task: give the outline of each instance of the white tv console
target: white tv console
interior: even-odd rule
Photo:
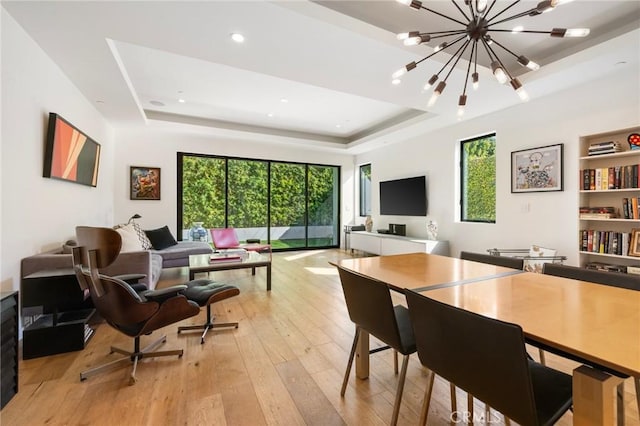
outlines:
[[[374,254],[383,255],[403,254],[407,253],[424,252],[432,254],[449,256],[449,245],[448,241],[440,241],[385,234],[362,231],[353,231],[350,235],[350,248]]]

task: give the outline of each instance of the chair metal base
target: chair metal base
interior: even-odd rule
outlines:
[[[166,343],[166,335],[164,335],[141,350],[140,349],[140,338],[136,337],[134,341],[134,351],[129,351],[113,346],[110,349],[110,354],[115,353],[126,355],[127,356],[90,369],[80,373],[80,380],[83,381],[90,377],[120,364],[124,366],[128,364],[125,362],[134,363],[130,377],[130,385],[134,385],[137,380],[135,376],[138,360],[145,358],[168,356],[175,356],[182,357],[183,353],[183,349],[165,351],[153,352],[159,345]]]
[[[207,322],[201,325],[183,326],[178,327],[178,335],[183,331],[194,330],[204,330],[201,336],[201,344],[204,344],[206,335],[209,329],[218,328],[222,328],[231,327],[238,328],[239,324],[238,322],[220,323],[212,323],[215,318],[211,315],[210,306],[211,305],[207,305]]]

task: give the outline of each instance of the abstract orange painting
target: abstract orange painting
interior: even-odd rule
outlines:
[[[44,177],[59,179],[96,187],[97,183],[100,153],[101,146],[56,113],[50,113],[43,174]]]

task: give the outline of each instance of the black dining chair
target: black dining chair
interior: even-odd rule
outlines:
[[[358,340],[362,331],[369,333],[388,346],[370,351],[371,353],[386,349],[391,348],[403,355],[403,361],[398,381],[391,423],[393,426],[397,423],[407,369],[410,355],[416,352],[415,342],[407,308],[401,305],[394,306],[391,298],[390,291],[385,283],[361,275],[338,266],[339,273],[347,307],[351,321],[355,323],[356,327],[354,339],[341,389],[341,396],[344,396],[354,358]]]
[[[571,376],[538,363],[527,356],[523,331],[519,325],[486,317],[430,299],[406,288],[405,293],[413,326],[418,356],[422,364],[431,371],[485,402],[508,418],[524,426],[553,425],[572,406],[572,380]],[[420,421],[422,425],[426,424],[431,394],[432,379],[425,394]]]
[[[640,291],[640,275],[596,270],[560,264],[546,263],[543,269],[544,274],[600,284],[633,290]],[[624,418],[624,382],[618,386],[617,395],[618,419]],[[638,410],[638,415],[640,420],[640,377],[634,377],[635,390]],[[618,374],[620,377],[627,378],[630,376],[624,376]]]
[[[460,259],[501,266],[509,268],[522,270],[524,266],[524,260],[520,258],[511,257],[507,256],[498,256],[465,251],[460,251]]]

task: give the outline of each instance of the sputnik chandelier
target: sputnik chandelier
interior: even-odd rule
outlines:
[[[522,0],[517,0],[491,15],[497,0],[492,0],[490,6],[488,0],[451,0],[464,19],[451,17],[423,5],[421,0],[396,0],[414,9],[426,11],[458,24],[461,28],[442,31],[427,32],[413,31],[398,34],[397,39],[403,41],[406,46],[423,44],[439,38],[446,39],[437,45],[432,53],[417,61],[410,62],[392,75],[394,85],[400,83],[400,77],[415,68],[422,62],[443,51],[459,44],[458,48],[448,61],[425,83],[424,90],[428,90],[438,81],[427,107],[433,106],[445,88],[447,80],[453,70],[471,45],[463,91],[458,103],[458,117],[463,116],[467,98],[467,86],[472,65],[471,79],[473,88],[477,89],[479,85],[479,77],[477,67],[479,50],[484,50],[488,56],[493,74],[501,85],[508,81],[523,102],[530,98],[519,80],[506,68],[494,49],[494,45],[514,56],[520,65],[534,71],[540,66],[523,55],[517,54],[495,39],[490,33],[521,33],[548,34],[552,37],[583,37],[589,35],[589,29],[581,28],[572,29],[554,28],[550,31],[526,30],[521,26],[510,29],[497,29],[497,25],[528,16],[533,17],[552,10],[556,7],[573,0],[542,0],[534,8],[505,17],[501,17]],[[440,74],[450,67],[444,78],[438,82]]]

